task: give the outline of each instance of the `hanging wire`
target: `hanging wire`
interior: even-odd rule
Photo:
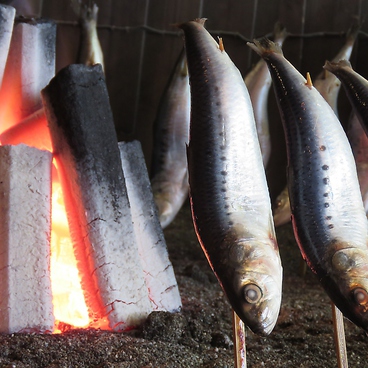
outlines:
[[[141,31],[145,31],[149,33],[154,34],[165,36],[177,37],[181,37],[182,35],[181,31],[172,31],[160,29],[153,27],[151,27],[145,24],[136,26],[121,26],[107,25],[101,24],[96,27],[100,30],[118,31],[127,33],[131,33]],[[327,37],[331,38],[336,37],[344,37],[346,34],[346,32],[323,32],[319,32],[301,33],[288,33],[288,38],[310,38]],[[217,30],[213,30],[209,29],[208,32],[214,34],[221,36],[227,36],[237,38],[246,42],[250,42],[253,40],[245,36],[239,32],[233,31]],[[55,19],[55,23],[59,25],[78,27],[78,22],[74,21],[56,20]],[[359,31],[358,34],[364,37],[368,37],[368,33],[364,31]],[[271,37],[273,33],[269,33],[264,35],[255,37],[257,38],[262,37]]]

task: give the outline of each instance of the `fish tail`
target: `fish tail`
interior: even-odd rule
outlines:
[[[285,26],[279,21],[275,23],[273,33],[273,38],[275,43],[282,44],[284,40],[285,40],[289,33],[287,31]]]
[[[271,54],[275,53],[278,54],[283,55],[283,53],[280,45],[276,43],[275,43],[267,38],[262,38],[259,40],[253,39],[253,43],[247,42],[247,45],[250,47],[258,54],[262,57]]]
[[[193,19],[193,21],[198,23],[202,25],[203,26],[204,26],[206,21],[207,21],[208,18],[197,18]],[[176,27],[178,28],[182,28],[181,29],[188,23],[186,22],[182,23],[175,23],[170,25]]]
[[[93,8],[93,13],[96,13],[96,17],[95,17],[97,20],[97,15],[98,9],[97,4],[93,1],[95,0],[70,0],[70,5],[73,10],[75,14],[81,17],[81,13],[83,12],[83,8],[88,8],[92,10]],[[94,9],[97,8],[97,10]]]
[[[81,0],[70,0],[70,5],[73,10],[75,14],[79,16],[81,7]]]
[[[352,67],[350,61],[344,59],[337,62],[334,62],[326,61],[324,66],[323,67],[323,68],[332,73],[343,67],[353,68]]]
[[[80,7],[79,18],[80,22],[93,22],[93,21],[97,23],[98,15],[98,11],[99,9],[97,5],[94,1],[88,0],[83,1],[85,2],[80,2]]]
[[[352,43],[352,44],[354,43],[359,32],[361,27],[361,25],[360,23],[356,23],[351,26],[347,32],[346,37],[346,39]]]

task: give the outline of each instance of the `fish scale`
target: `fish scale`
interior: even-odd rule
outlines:
[[[329,105],[319,93],[284,57],[280,48],[269,40],[264,39],[260,42],[256,41],[250,46],[267,61],[272,76],[287,143],[288,167],[288,182],[294,232],[303,257],[314,272],[332,300],[345,316],[368,331],[368,254],[367,241],[368,237],[367,224],[358,181],[354,158],[346,135],[338,119]]]
[[[204,20],[197,20],[180,25],[184,32],[191,90],[191,120],[189,145],[187,149],[191,207],[193,220],[198,239],[209,262],[236,313],[253,332],[266,335],[271,332],[276,322],[281,302],[281,291],[282,269],[274,230],[269,196],[250,98],[240,73],[226,53],[203,27]]]

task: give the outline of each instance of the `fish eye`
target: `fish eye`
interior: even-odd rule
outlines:
[[[368,294],[366,290],[362,288],[355,288],[352,292],[353,294],[353,298],[356,304],[361,305],[366,305],[368,302]]]
[[[243,292],[245,300],[250,304],[254,304],[258,302],[261,298],[262,296],[262,292],[260,288],[257,285],[253,284],[248,284],[244,286]]]

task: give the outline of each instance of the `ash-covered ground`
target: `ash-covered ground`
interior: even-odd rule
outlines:
[[[232,335],[231,310],[218,283],[211,270],[197,241],[191,220],[188,203],[181,211],[175,221],[164,231],[171,259],[175,270],[183,303],[183,311],[177,314],[153,313],[139,331],[127,333],[114,333],[94,330],[82,331],[71,331],[58,335],[20,334],[0,335],[0,367],[99,367],[134,368],[153,367],[157,368],[202,367],[234,367]],[[284,270],[283,301],[277,325],[269,337],[259,337],[247,331],[247,366],[251,368],[266,367],[337,367],[333,337],[333,331],[330,301],[323,291],[310,271],[303,277],[301,271],[303,264],[293,236],[291,224],[278,228],[277,232]],[[368,338],[364,332],[346,320],[345,325],[349,367],[368,367]]]

